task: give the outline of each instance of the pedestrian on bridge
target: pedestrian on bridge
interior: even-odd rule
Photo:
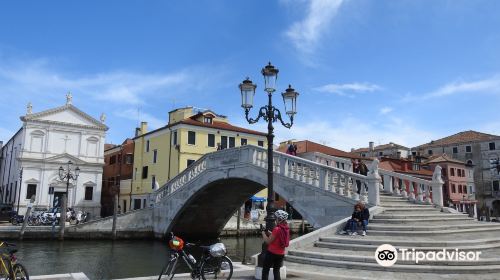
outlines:
[[[275,280],[280,280],[280,269],[283,263],[285,252],[285,248],[289,246],[290,235],[289,228],[287,221],[288,215],[284,210],[279,210],[274,213],[277,219],[277,225],[272,232],[268,231],[262,231],[262,236],[265,243],[268,244],[267,250],[265,253],[262,272],[261,280],[268,280],[268,276],[271,268],[273,268],[273,275]]]

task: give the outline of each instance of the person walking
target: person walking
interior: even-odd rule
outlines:
[[[268,244],[267,250],[265,253],[263,264],[262,275],[261,280],[268,280],[269,273],[271,268],[273,268],[273,275],[275,280],[280,280],[280,269],[282,265],[285,253],[285,248],[289,246],[290,235],[289,228],[287,221],[288,215],[285,211],[281,210],[277,210],[275,213],[277,225],[272,232],[268,231],[262,231],[262,237],[265,243]]]

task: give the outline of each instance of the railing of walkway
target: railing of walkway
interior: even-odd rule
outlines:
[[[383,186],[383,190],[393,192],[397,195],[412,198],[412,194],[416,194],[414,201],[432,203],[442,206],[442,181],[439,175],[435,174],[436,180],[430,181],[421,179],[411,176],[378,169],[378,160],[374,160],[370,166],[368,176],[358,174],[298,157],[274,151],[274,165],[273,169],[275,173],[326,191],[332,192],[355,201],[359,200],[374,205],[380,205],[379,193]],[[248,145],[240,147],[211,153],[205,155],[156,191],[151,194],[150,198],[152,203],[159,202],[180,189],[208,169],[217,169],[228,165],[233,166],[237,164],[250,164],[267,170],[267,149],[260,147]],[[408,184],[414,187],[413,191],[407,191],[403,188],[392,188],[392,182],[403,184]],[[380,175],[384,176],[384,186],[382,183],[382,179]],[[398,189],[403,191],[397,193]],[[432,192],[433,186],[435,190]]]

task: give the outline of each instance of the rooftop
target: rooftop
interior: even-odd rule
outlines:
[[[404,146],[391,142],[387,144],[382,144],[374,147],[374,151],[390,149],[395,149],[393,148],[399,149],[403,149],[410,150],[410,148]],[[353,150],[352,152],[357,153],[369,152],[369,148],[367,147],[363,148],[361,148]]]
[[[461,132],[436,140],[434,140],[428,143],[415,147],[417,149],[421,149],[433,147],[453,145],[454,144],[468,143],[488,141],[496,140],[500,140],[500,136],[489,134],[479,132],[471,130]]]

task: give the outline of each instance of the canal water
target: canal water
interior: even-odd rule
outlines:
[[[25,264],[30,275],[40,275],[79,272],[83,272],[91,279],[111,279],[146,276],[158,275],[167,260],[168,248],[167,241],[151,240],[121,240],[117,241],[103,240],[67,240],[63,242],[40,240],[36,241],[25,241],[17,243],[19,251],[16,255],[21,263]],[[228,237],[220,239],[227,247],[229,257],[234,261],[241,261],[243,256],[243,238]],[[246,254],[247,258],[261,251],[262,238],[255,236],[247,236]],[[198,259],[197,251],[192,254]]]

